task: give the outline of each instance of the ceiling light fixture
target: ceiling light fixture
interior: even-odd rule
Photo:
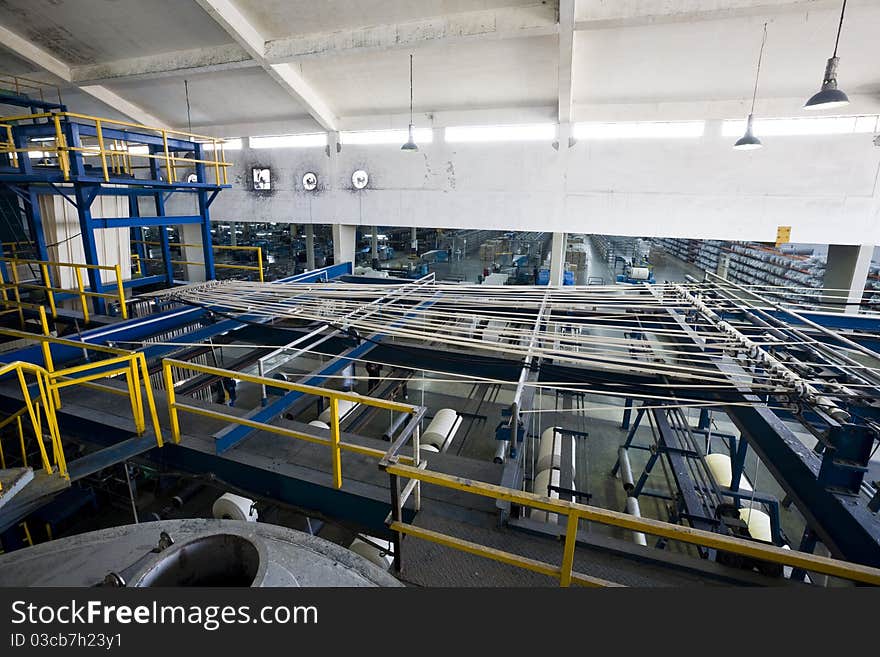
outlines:
[[[401,150],[405,151],[416,152],[419,150],[417,145],[414,140],[413,107],[413,55],[410,53],[410,120],[408,128],[408,139],[406,143],[402,145]]]
[[[846,94],[837,87],[837,68],[839,60],[837,53],[846,7],[846,0],[843,0],[842,7],[833,56],[827,62],[821,90],[809,99],[803,107],[808,110],[820,110],[838,108],[849,104],[849,100]]]
[[[753,133],[753,116],[763,55],[767,34],[767,23],[765,22],[763,28],[763,36],[757,66],[756,76],[751,107],[747,122],[745,134],[734,144],[734,149],[741,150],[754,150],[763,147],[762,143]]]

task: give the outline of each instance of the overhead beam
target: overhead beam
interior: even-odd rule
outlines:
[[[283,88],[308,110],[309,114],[327,131],[337,131],[337,118],[320,95],[291,64],[284,63],[274,64],[267,59],[264,37],[231,0],[195,0],[199,5]]]
[[[559,52],[558,75],[558,123],[567,125],[572,119],[573,91],[573,67],[574,45],[575,9],[576,0],[559,0]]]
[[[95,84],[112,80],[144,80],[255,67],[260,66],[243,47],[236,43],[218,46],[163,53],[155,55],[118,60],[97,64],[71,67],[72,81],[79,84]]]
[[[233,44],[163,53],[71,68],[72,80],[79,84],[97,84],[114,80],[145,80],[265,66],[297,62],[341,55],[416,48],[434,45],[448,45],[477,40],[500,40],[555,35],[558,31],[556,8],[551,4],[538,4],[522,7],[510,7],[484,11],[462,12],[442,17],[333,32],[296,35],[261,42],[253,29],[248,33],[247,48],[232,32],[240,20],[234,7],[222,7],[219,3],[213,12],[214,2],[201,5],[238,41]]]
[[[575,30],[580,31],[633,27],[660,24],[709,21],[752,16],[769,16],[787,13],[821,10],[839,10],[841,0],[714,0],[709,2],[694,0],[617,0],[610,2],[603,0],[580,0]],[[851,0],[851,4],[871,5],[874,0]]]
[[[265,57],[272,63],[292,62],[333,56],[394,50],[441,44],[450,45],[473,40],[524,38],[557,34],[556,8],[551,4],[540,3],[522,7],[508,7],[485,11],[463,12],[434,18],[324,33],[299,35],[269,40],[265,44]]]
[[[45,71],[58,81],[62,86],[73,85],[85,93],[95,98],[120,113],[139,123],[153,127],[168,127],[164,122],[102,85],[91,85],[79,86],[73,81],[70,67],[66,64],[38,46],[0,24],[0,40],[6,48],[19,57],[26,60]]]

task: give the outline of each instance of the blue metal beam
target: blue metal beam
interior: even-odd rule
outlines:
[[[146,217],[108,217],[92,218],[92,226],[97,229],[136,227],[169,226],[177,225],[202,223],[202,217],[198,215],[166,216]]]

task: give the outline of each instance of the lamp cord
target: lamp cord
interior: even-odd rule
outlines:
[[[410,124],[414,123],[413,122],[413,56],[414,55],[410,54]]]
[[[188,126],[188,130],[191,134],[192,131],[191,118],[190,102],[188,88],[188,80],[184,79],[185,88],[185,92],[187,115]]]
[[[843,0],[842,7],[837,34],[834,51],[833,57],[836,58],[837,56],[839,42],[842,30],[842,26],[844,21],[844,17],[846,8],[847,0]]]
[[[757,91],[764,49],[767,37],[767,22],[765,22],[763,28],[763,34],[761,47],[759,53],[756,75],[750,114],[754,113]]]

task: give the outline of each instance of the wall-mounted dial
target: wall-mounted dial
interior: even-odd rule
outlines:
[[[367,185],[369,181],[369,177],[366,171],[362,170],[356,170],[352,175],[351,179],[353,184],[354,188],[359,190],[364,189]]]

